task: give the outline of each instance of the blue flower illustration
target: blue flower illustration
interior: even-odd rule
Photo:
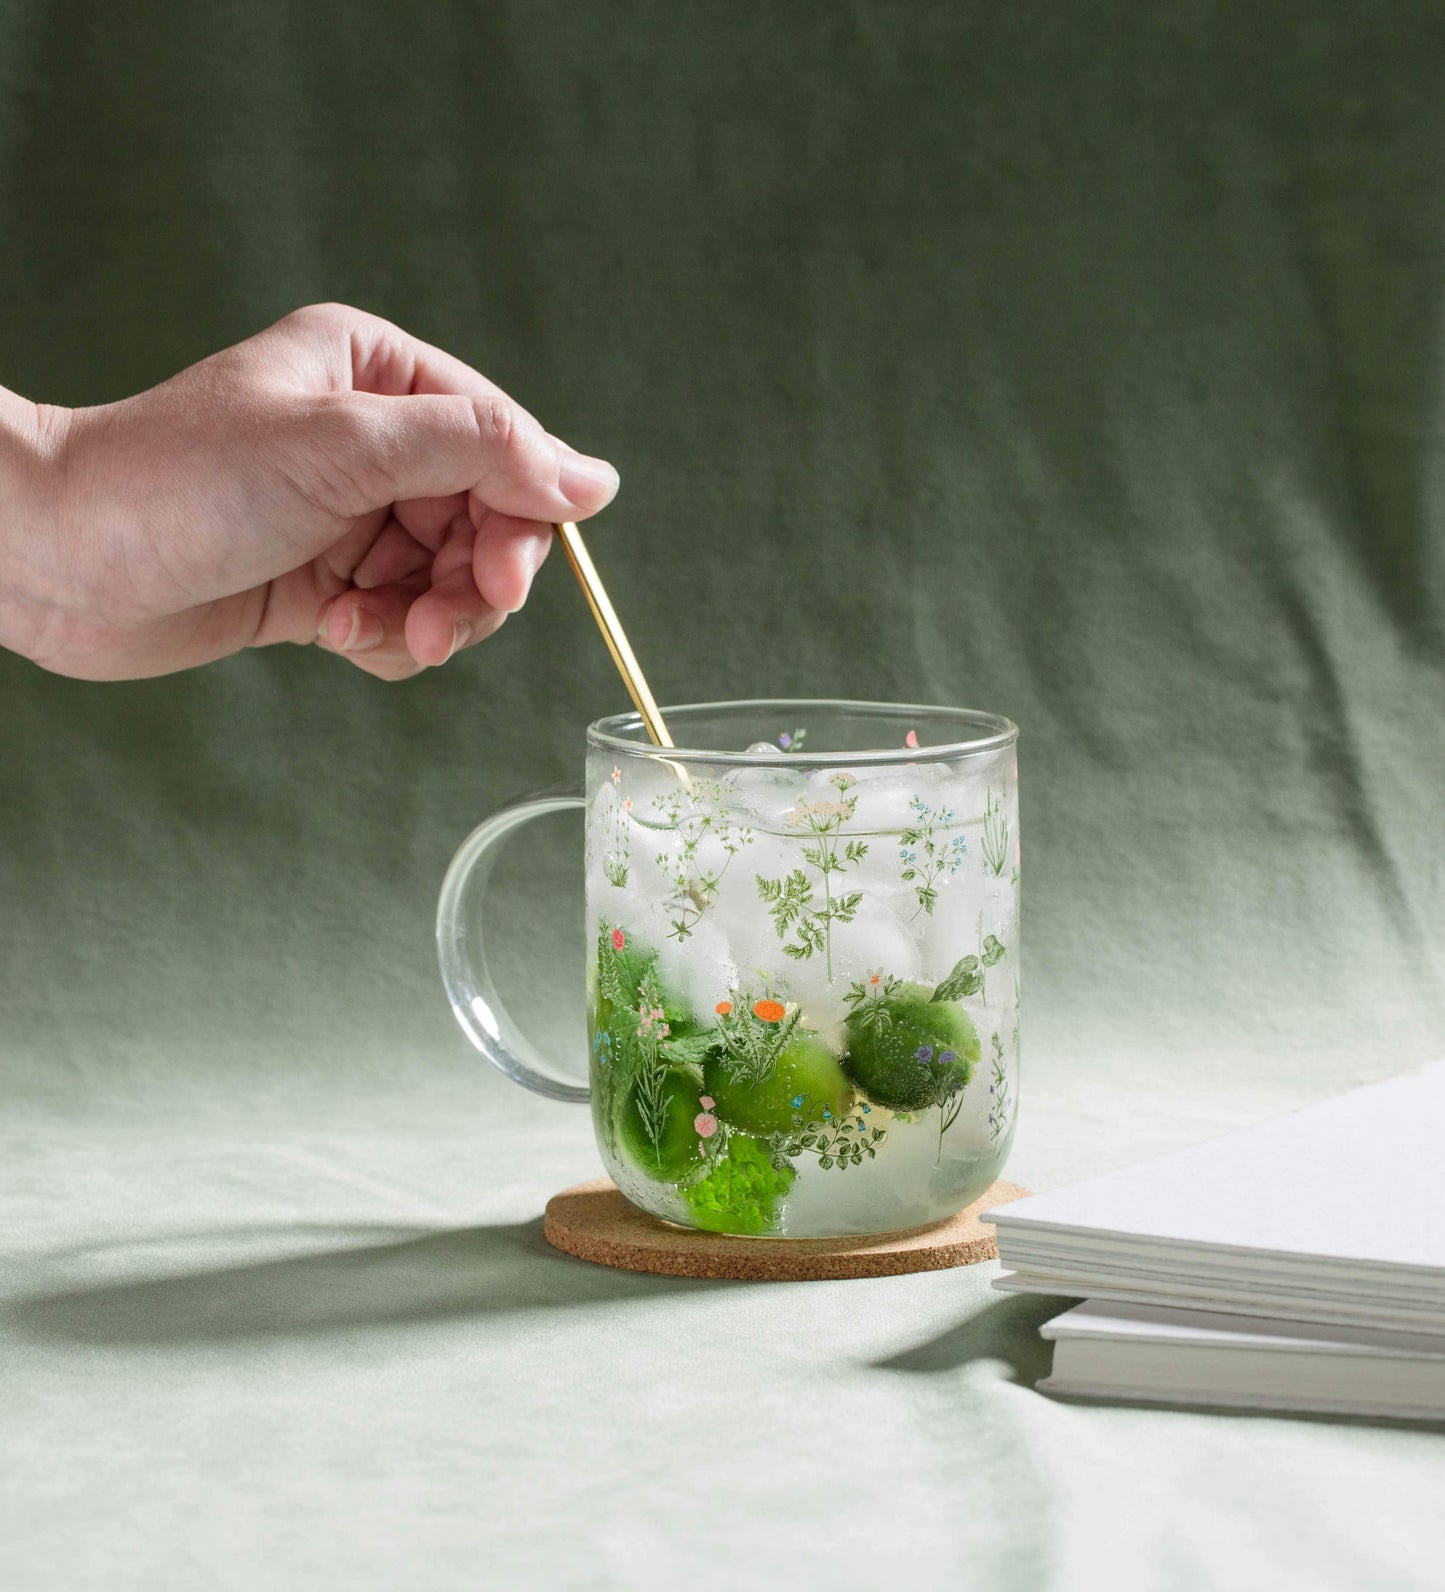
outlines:
[[[915,1053],[915,1061],[921,1065],[928,1065],[933,1060],[933,1047],[926,1043],[919,1046]]]

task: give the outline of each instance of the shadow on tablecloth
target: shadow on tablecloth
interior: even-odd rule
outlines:
[[[1016,1294],[999,1296],[958,1325],[908,1349],[872,1362],[873,1368],[912,1374],[935,1374],[952,1371],[972,1362],[984,1360],[1002,1361],[1010,1366],[1015,1382],[1031,1388],[1048,1373],[1052,1347],[1039,1337],[1039,1327],[1073,1302],[1053,1296]]]
[[[275,1258],[134,1276],[35,1292],[11,1301],[2,1312],[11,1327],[29,1339],[111,1346],[168,1346],[264,1338],[293,1338],[472,1315],[587,1308],[617,1301],[729,1286],[722,1283],[658,1277],[603,1268],[559,1254],[542,1240],[540,1219],[520,1224],[429,1230],[381,1243],[356,1242]],[[174,1235],[178,1243],[194,1244],[196,1234]],[[150,1241],[163,1257],[164,1239]]]

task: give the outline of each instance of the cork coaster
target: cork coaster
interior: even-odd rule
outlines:
[[[965,1210],[946,1221],[897,1233],[813,1239],[747,1238],[677,1228],[648,1215],[628,1203],[608,1178],[577,1185],[553,1197],[546,1206],[543,1236],[557,1249],[586,1260],[610,1267],[668,1275],[716,1279],[791,1281],[872,1277],[955,1267],[996,1258],[995,1231],[977,1220],[983,1211],[1025,1196],[1027,1189],[999,1180]]]

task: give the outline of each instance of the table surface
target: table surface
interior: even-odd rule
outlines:
[[[371,1098],[166,1110],[159,1100],[10,1124],[2,1149],[8,1220],[0,1337],[4,1538],[14,1587],[376,1588],[726,1586],[752,1576],[803,1586],[869,1587],[896,1577],[911,1587],[1436,1587],[1445,1538],[1445,1430],[1358,1422],[1064,1405],[1034,1391],[1049,1358],[1036,1330],[1063,1302],[992,1293],[996,1265],[854,1282],[729,1285],[609,1271],[550,1251],[539,1230],[545,1196],[590,1166],[586,1115],[471,1074],[453,1081],[467,1119],[436,1092],[383,1088]],[[1104,1159],[1125,1147],[1083,1095],[1044,1102],[1026,1120],[1010,1175],[1044,1187],[1074,1158],[1081,1126]],[[1178,1141],[1175,1114],[1164,1109],[1127,1132]]]

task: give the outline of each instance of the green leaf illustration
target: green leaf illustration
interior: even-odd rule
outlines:
[[[964,997],[976,995],[983,987],[983,965],[977,955],[970,955],[961,959],[946,978],[936,986],[931,999],[935,1001],[957,1000]]]

